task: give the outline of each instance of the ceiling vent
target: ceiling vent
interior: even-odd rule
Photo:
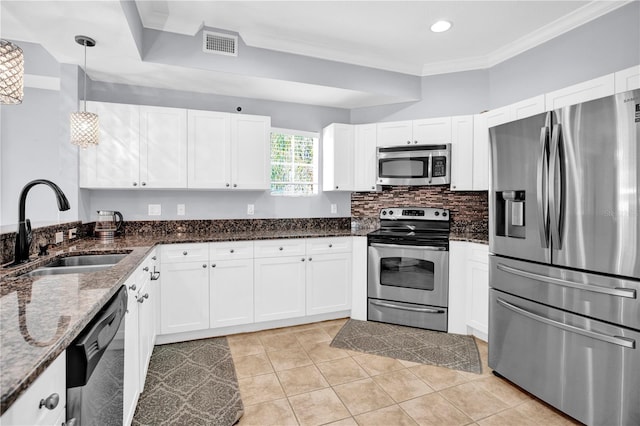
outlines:
[[[237,36],[206,31],[203,31],[203,52],[232,56],[237,56],[237,43],[238,39]]]

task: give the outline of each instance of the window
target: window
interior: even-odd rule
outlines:
[[[298,196],[311,196],[318,193],[318,161],[317,156],[319,134],[315,133],[273,128],[271,134],[271,195]]]

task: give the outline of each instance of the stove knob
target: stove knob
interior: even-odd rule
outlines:
[[[446,211],[445,213],[444,211],[442,214],[443,217],[446,217],[447,215]]]
[[[392,210],[389,210],[389,215],[393,215],[394,214]]]
[[[382,215],[386,215],[387,213],[387,211],[383,210],[382,213]]]
[[[439,216],[440,214],[437,210],[434,214],[435,216]]]

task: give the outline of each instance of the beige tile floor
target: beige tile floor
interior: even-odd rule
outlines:
[[[229,343],[237,372],[245,413],[240,421],[239,426],[258,425],[332,425],[336,426],[361,425],[399,426],[404,425],[475,425],[488,426],[511,425],[568,425],[577,423],[505,381],[494,376],[487,364],[487,343],[477,340],[483,366],[481,375],[333,348],[328,345],[347,319],[342,319],[286,328],[228,336]]]

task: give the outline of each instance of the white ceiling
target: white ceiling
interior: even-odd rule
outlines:
[[[203,26],[237,32],[247,45],[273,50],[420,76],[465,70],[487,68],[619,7],[629,1],[528,1],[522,0],[496,1],[170,1],[137,0],[136,5],[143,25],[147,28],[194,36]],[[92,36],[99,44],[88,52],[88,75],[94,80],[226,95],[349,108],[405,101],[378,93],[223,72],[145,62],[140,57],[119,1],[12,1],[1,1],[2,37],[42,44],[59,62],[82,64],[82,48],[72,41],[75,34]],[[450,31],[436,35],[428,29],[437,19],[447,19],[454,24]]]

